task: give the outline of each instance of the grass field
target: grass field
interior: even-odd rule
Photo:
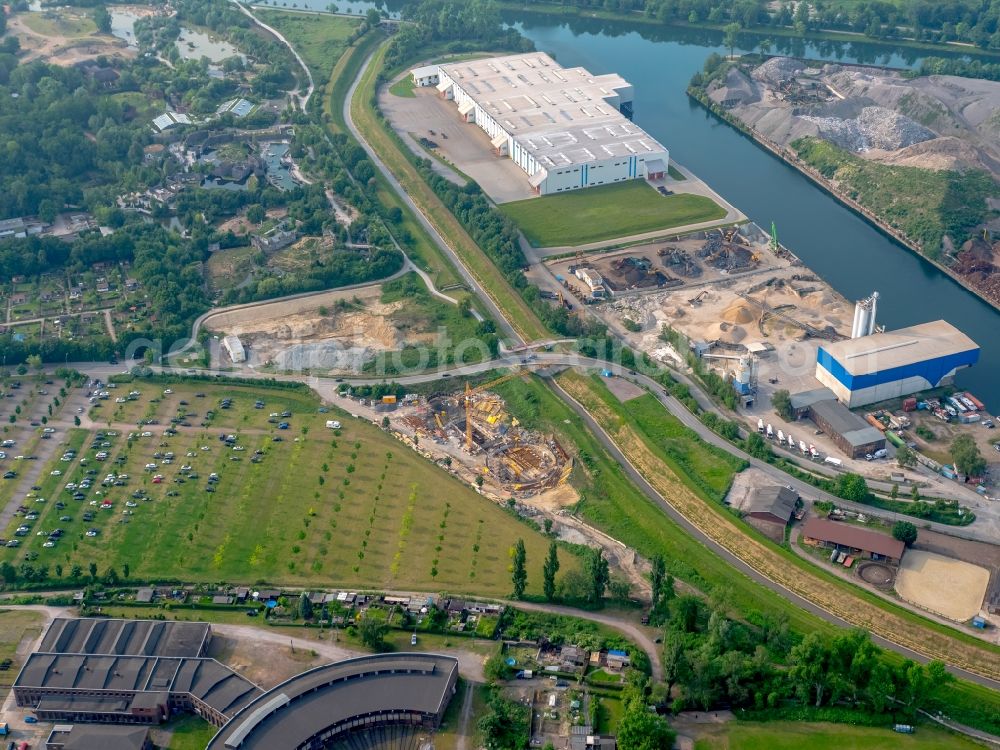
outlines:
[[[724,219],[726,211],[706,196],[683,194],[662,196],[642,179],[501,204],[500,209],[517,224],[531,244],[536,247],[569,246],[618,238],[697,223]]]
[[[414,88],[415,84],[412,77],[408,75],[402,78],[392,85],[389,90],[394,95],[409,98],[415,98]]]
[[[41,634],[43,619],[42,613],[28,610],[4,609],[0,611],[0,661],[11,659],[13,663],[10,669],[6,674],[9,678],[0,682],[8,682],[10,678],[17,674],[20,664],[16,657],[19,644],[27,638],[34,638]],[[4,695],[6,691],[0,691],[0,696]]]
[[[376,197],[379,203],[388,208],[398,207],[403,214],[397,231],[402,237],[404,232],[410,236],[406,252],[421,268],[429,273],[439,287],[460,283],[460,279],[455,269],[433,242],[415,215],[404,201],[391,189],[385,176],[376,170],[375,181]],[[350,135],[344,116],[344,103],[350,88],[368,57],[382,39],[381,35],[370,32],[364,36],[342,56],[330,75],[323,100],[323,112],[330,132]]]
[[[943,750],[971,750],[982,746],[965,738],[937,729],[920,727],[914,735],[899,734],[889,729],[862,727],[827,723],[783,722],[751,723],[734,722],[707,730],[709,735],[695,741],[695,750],[799,750],[804,747],[813,750]]]
[[[489,296],[518,333],[528,342],[548,337],[548,331],[498,269],[421,177],[408,156],[409,150],[402,146],[389,126],[380,121],[370,103],[374,97],[376,78],[381,70],[387,46],[383,45],[376,53],[366,70],[351,105],[354,122],[373,148],[393,171],[395,176],[417,206],[446,241],[479,284],[483,292]]]
[[[902,608],[890,605],[861,589],[844,583],[786,550],[778,547],[735,519],[714,502],[700,485],[691,478],[664,444],[647,433],[643,420],[628,414],[617,400],[598,379],[567,373],[558,380],[563,388],[585,407],[639,472],[674,508],[703,533],[764,576],[848,622],[926,655],[992,678],[1000,677],[1000,661],[997,648],[961,631],[933,622]],[[665,409],[660,409],[659,420],[673,419]]]
[[[146,382],[123,385],[111,393],[125,397],[133,387],[143,395],[120,405],[112,397],[97,410],[103,438],[81,429],[72,431],[69,440],[84,447],[73,461],[55,460],[46,468],[38,495],[45,503],[24,502],[40,518],[15,517],[6,539],[20,523],[32,527],[19,549],[0,549],[0,559],[19,564],[30,555],[34,566],[63,567],[65,576],[76,563],[86,572],[93,561],[102,572],[111,565],[121,572],[127,562],[132,579],[296,583],[440,591],[466,591],[498,596],[510,594],[508,549],[522,536],[528,548],[529,592],[541,593],[541,567],[548,542],[539,534],[373,426],[336,411],[317,413],[318,400],[304,391],[196,383],[158,384]],[[82,481],[91,470],[94,485],[77,501],[64,485]],[[123,486],[101,486],[106,474],[114,470],[129,475]],[[173,417],[190,423],[171,438],[162,433]],[[270,413],[292,412],[289,429],[280,431]],[[43,547],[46,534],[59,527],[65,532],[52,548]],[[160,424],[141,428],[151,434],[145,437],[134,427],[138,419],[156,419]],[[344,423],[339,435],[324,426],[329,417]],[[239,435],[232,448],[218,439],[224,434]],[[208,491],[210,473],[218,474],[215,493]],[[222,396],[233,399],[230,410],[218,406]],[[100,532],[93,538],[84,535],[91,527]],[[568,555],[562,570],[575,566]],[[209,409],[216,413],[203,428]]]
[[[830,634],[841,632],[840,628],[806,611],[742,573],[694,538],[632,484],[619,464],[612,459],[575,412],[571,410],[549,389],[534,379],[526,383],[516,379],[497,388],[507,400],[510,411],[528,426],[553,432],[577,452],[577,465],[570,480],[582,495],[576,511],[585,520],[648,557],[658,553],[665,557],[669,573],[704,592],[724,591],[726,599],[737,616],[756,618],[759,613],[786,619],[794,632],[804,634],[815,631]],[[947,713],[956,720],[991,731],[1000,729],[1000,694],[985,687],[962,680],[943,688],[936,697],[945,704]],[[661,463],[656,470],[666,478],[674,477],[679,488],[668,492],[672,501],[679,494],[692,494],[690,488],[683,486],[672,471]],[[625,427],[634,419],[625,413],[609,416],[608,410],[601,408],[598,413],[609,420],[604,424]],[[876,631],[879,615],[871,613],[868,628]],[[903,658],[890,651],[885,658],[898,663]],[[657,418],[668,421],[673,418],[663,411]],[[617,399],[605,389],[604,397],[617,403]],[[984,656],[986,663],[996,664],[995,656]],[[653,482],[662,491],[667,491],[661,482]],[[946,632],[962,636],[954,630],[942,628]],[[747,538],[746,545],[754,543],[755,539]]]
[[[166,750],[203,750],[214,735],[218,732],[218,728],[196,715],[187,714],[174,719],[162,728],[162,731],[171,731],[169,744],[165,745]]]
[[[497,389],[506,399],[512,414],[529,427],[553,432],[576,450],[578,461],[569,480],[582,496],[577,511],[584,520],[638,551],[647,558],[659,553],[665,557],[669,572],[690,585],[707,593],[716,588],[727,590],[727,599],[734,609],[745,615],[760,612],[787,618],[791,628],[800,634],[816,630],[833,633],[836,628],[778,596],[772,594],[696,540],[647,498],[630,480],[620,465],[613,460],[575,412],[535,378],[527,383],[517,380],[507,382]]]
[[[30,12],[21,16],[26,26],[38,34],[50,37],[57,37],[76,38],[88,36],[97,32],[97,27],[89,15],[83,9],[74,11],[54,11]]]
[[[276,10],[256,8],[255,12],[264,22],[280,31],[289,41],[306,62],[319,86],[325,80],[348,48],[348,38],[361,23],[361,18],[350,18],[323,13],[312,14],[297,12],[292,13]]]

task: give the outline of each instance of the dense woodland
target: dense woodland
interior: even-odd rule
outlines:
[[[1000,0],[861,0],[807,0],[797,3],[786,0],[774,3],[763,0],[735,0],[731,3],[721,3],[716,0],[554,0],[525,0],[525,5],[562,5],[604,10],[629,15],[640,14],[666,22],[712,23],[716,24],[737,23],[747,29],[772,26],[791,27],[801,34],[819,30],[834,30],[861,33],[874,38],[910,38],[930,42],[965,41],[983,48],[1000,49]]]

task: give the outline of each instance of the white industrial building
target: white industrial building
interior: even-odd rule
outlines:
[[[244,346],[238,336],[232,335],[223,337],[222,345],[231,359],[233,363],[240,363],[246,361],[246,354]]]
[[[606,290],[603,278],[596,270],[589,268],[578,268],[575,272],[576,277],[586,284],[592,296],[596,298],[601,298],[606,296]]]
[[[978,361],[980,348],[973,340],[945,321],[940,320],[887,332],[879,332],[833,343],[825,343],[818,348],[816,378],[833,391],[841,402],[852,408],[900,397],[945,385],[951,382],[957,370],[971,366]]]
[[[455,101],[460,117],[486,131],[497,154],[511,158],[527,175],[536,193],[542,195],[636,179],[661,179],[668,172],[669,152],[655,139],[630,121],[634,87],[617,74],[594,75],[582,67],[563,68],[545,53],[532,53],[459,62],[415,69],[411,74],[416,84],[436,87],[443,97]]]
[[[439,65],[426,65],[411,70],[411,76],[414,84],[421,87],[436,86],[439,82]]]

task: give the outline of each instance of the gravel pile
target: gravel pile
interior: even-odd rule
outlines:
[[[869,106],[862,109],[856,118],[847,119],[832,117],[800,116],[802,120],[815,124],[819,130],[820,136],[840,147],[855,152],[861,152],[875,149],[887,151],[895,151],[936,137],[935,133],[907,117],[882,107]]]
[[[754,70],[751,75],[754,79],[774,85],[795,77],[805,69],[805,64],[796,59],[784,57],[775,57],[768,60]]]

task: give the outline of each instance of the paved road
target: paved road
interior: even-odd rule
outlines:
[[[244,14],[250,18],[255,24],[269,32],[288,48],[305,73],[308,82],[308,86],[305,95],[300,94],[297,89],[289,94],[298,98],[301,109],[304,113],[315,90],[314,81],[310,70],[301,56],[282,34],[256,17],[252,12],[236,0],[230,1]]]
[[[650,485],[628,460],[611,439],[585,409],[553,382],[554,390],[583,420],[609,453],[623,468],[632,481],[656,504],[691,536],[701,542],[735,568],[755,581],[779,594],[799,607],[827,621],[842,627],[854,627],[853,625],[832,614],[765,577],[702,532],[677,511]],[[880,645],[917,661],[926,662],[927,658],[916,652],[880,637],[873,635],[872,640]],[[993,689],[1000,689],[1000,682],[957,668],[949,667],[949,671],[962,678]]]
[[[392,378],[393,382],[403,385],[413,385],[454,377],[472,376],[493,370],[527,365],[535,368],[548,367],[580,367],[592,369],[608,369],[618,377],[623,377],[644,387],[655,396],[668,411],[703,440],[745,460],[750,464],[771,476],[777,484],[790,486],[806,500],[833,502],[842,507],[889,520],[913,520],[913,517],[844,500],[787,474],[773,465],[749,455],[708,428],[678,400],[664,391],[663,387],[651,378],[605,361],[572,354],[519,349],[517,353],[504,350],[496,359],[474,364]],[[223,373],[226,377],[261,378],[306,383],[326,399],[332,400],[345,382],[351,385],[375,385],[385,382],[385,377],[333,378],[304,374],[284,374],[258,371],[248,368]],[[988,530],[977,530],[975,526],[957,528],[950,525],[921,521],[921,525],[947,535],[995,544],[996,540]],[[101,363],[72,363],[79,371],[103,378],[122,372],[124,366]],[[705,395],[695,392],[696,401],[705,401],[704,408],[713,408]],[[554,342],[540,342],[529,346],[532,350],[549,346]]]
[[[517,343],[525,343],[488,294],[484,294],[474,278],[451,247],[419,209],[391,171],[372,148],[354,122],[351,110],[351,103],[362,78],[367,70],[376,49],[361,67],[346,96],[343,107],[343,115],[348,128],[365,151],[372,162],[383,174],[394,191],[400,196],[420,222],[432,240],[449,260],[462,278],[466,286],[477,296],[506,336]]]

